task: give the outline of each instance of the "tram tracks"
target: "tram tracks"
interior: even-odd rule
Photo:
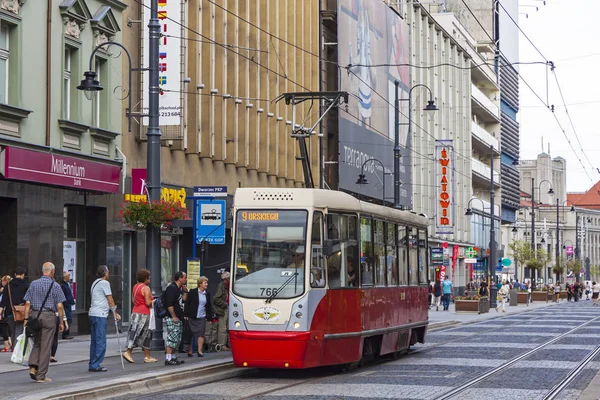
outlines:
[[[600,316],[589,320],[553,338],[514,358],[459,386],[437,398],[437,400],[449,400],[495,375],[496,375],[545,348],[555,343],[581,329],[586,327],[596,321],[600,321]],[[593,351],[589,353],[557,383],[553,386],[543,398],[545,400],[549,400],[556,399],[559,394],[571,383],[600,352],[600,346],[597,346]]]

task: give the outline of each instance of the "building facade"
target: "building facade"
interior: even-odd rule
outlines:
[[[181,199],[192,196],[194,186],[227,186],[227,213],[229,217],[235,189],[239,187],[299,187],[305,185],[298,143],[292,136],[292,130],[312,126],[318,116],[319,102],[307,102],[296,107],[294,118],[292,106],[276,99],[285,92],[319,91],[319,10],[317,2],[291,2],[284,0],[264,2],[230,1],[226,3],[196,0],[159,2],[159,19],[161,24],[160,59],[160,79],[161,177],[163,189],[181,193]],[[194,255],[203,258],[203,272],[208,276],[213,293],[222,271],[229,268],[231,244],[231,222],[226,222],[227,232],[225,245],[212,245],[203,249],[195,244],[192,220],[175,223],[174,228],[162,234],[162,285],[166,286],[176,270],[186,270],[186,260]],[[123,150],[127,157],[127,193],[141,186],[136,171],[146,169],[146,140],[147,118],[143,117],[148,112],[147,73],[134,73],[131,87],[134,121],[132,133],[123,138]],[[134,66],[147,67],[149,1],[131,2],[124,16],[124,44],[130,51]],[[124,230],[124,291],[135,282],[135,272],[145,266],[145,232]],[[319,137],[316,129],[307,140],[314,180],[319,183]],[[192,202],[188,199],[186,205],[192,217]],[[123,59],[123,69],[130,67]]]
[[[101,263],[109,266],[115,301],[121,302],[121,225],[118,216],[121,200],[121,163],[115,154],[121,145],[121,130],[122,110],[118,99],[113,99],[113,92],[107,89],[90,101],[77,88],[85,72],[90,69],[90,56],[95,47],[108,41],[121,42],[121,20],[126,4],[117,0],[66,0],[49,2],[50,10],[36,2],[2,2],[0,9],[0,180],[0,208],[3,218],[0,246],[1,274],[12,274],[16,267],[26,267],[28,280],[37,279],[41,274],[42,263],[50,261],[56,265],[56,277],[60,282],[63,270],[71,272],[73,287],[76,292],[73,332],[86,332],[89,328],[85,315],[90,304],[89,289],[95,278],[95,271]],[[91,62],[91,68],[109,85],[121,85],[121,65],[106,47],[96,52]]]

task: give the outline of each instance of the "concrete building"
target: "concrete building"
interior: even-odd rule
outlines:
[[[2,225],[0,232],[0,274],[12,274],[17,266],[26,268],[29,280],[40,276],[43,262],[52,261],[56,267],[56,278],[61,279],[63,269],[71,272],[76,295],[76,307],[72,332],[85,332],[89,330],[86,314],[90,304],[89,289],[95,278],[95,271],[101,263],[109,266],[115,302],[121,304],[121,223],[118,217],[121,200],[121,161],[116,160],[117,148],[121,146],[122,109],[119,99],[114,99],[112,90],[105,90],[90,102],[77,88],[89,66],[90,55],[96,46],[107,41],[121,42],[122,13],[128,5],[118,0],[64,0],[46,3],[33,1],[3,1],[0,5],[0,202]],[[121,63],[105,48],[95,53],[92,66],[107,87],[122,85]]]

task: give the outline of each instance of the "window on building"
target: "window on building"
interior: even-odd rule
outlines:
[[[101,127],[105,124],[106,120],[103,116],[107,112],[106,102],[107,90],[96,92],[93,98],[93,125],[97,127]],[[95,62],[95,71],[97,75],[97,80],[103,84],[107,84],[106,60],[100,57],[96,57]]]
[[[408,248],[407,227],[402,225],[398,225],[398,255],[399,277],[399,285],[404,286],[408,285]]]
[[[370,217],[362,217],[361,220],[360,238],[361,242],[360,247],[360,272],[361,286],[372,286],[374,281],[374,259],[373,255],[372,228],[373,223]]]
[[[9,34],[10,30],[10,26],[5,22],[0,20],[0,103],[4,104],[8,104],[9,69],[10,41]]]
[[[63,83],[63,118],[66,120],[70,120],[71,115],[70,111],[71,105],[71,79],[72,57],[72,50],[67,47],[64,52],[64,60]]]
[[[336,288],[357,287],[359,279],[357,245],[357,217],[352,215],[330,214],[327,217],[327,238],[332,244],[332,252],[327,260],[327,268],[328,284],[329,288]]]
[[[386,261],[385,244],[385,239],[384,222],[380,220],[376,220],[374,226],[374,260],[375,268],[376,286],[386,286]]]

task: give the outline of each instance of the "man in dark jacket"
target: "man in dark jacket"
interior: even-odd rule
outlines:
[[[75,302],[72,290],[69,282],[71,278],[70,273],[65,271],[63,274],[63,281],[61,284],[61,288],[65,296],[66,300],[63,304],[64,308],[65,315],[67,319],[67,325],[64,330],[62,334],[62,339],[70,340],[74,338],[70,334],[70,329],[72,322],[72,306],[75,305]]]
[[[220,345],[222,350],[231,350],[227,345],[227,335],[228,313],[229,297],[230,273],[226,271],[221,274],[222,281],[218,284],[214,298],[213,305],[213,310],[218,319],[218,330],[217,337],[218,345]]]
[[[10,299],[12,298],[12,306],[20,305],[24,305],[25,303],[24,297],[29,287],[29,283],[24,280],[26,271],[23,267],[17,267],[14,274],[15,278],[10,281],[8,285],[10,289],[10,297],[7,290],[0,303],[0,319],[3,314],[3,311],[6,310],[5,317],[10,329],[12,342],[14,347],[16,342],[16,338],[23,333],[23,329],[24,321],[14,321],[14,318],[12,308],[10,304]]]

